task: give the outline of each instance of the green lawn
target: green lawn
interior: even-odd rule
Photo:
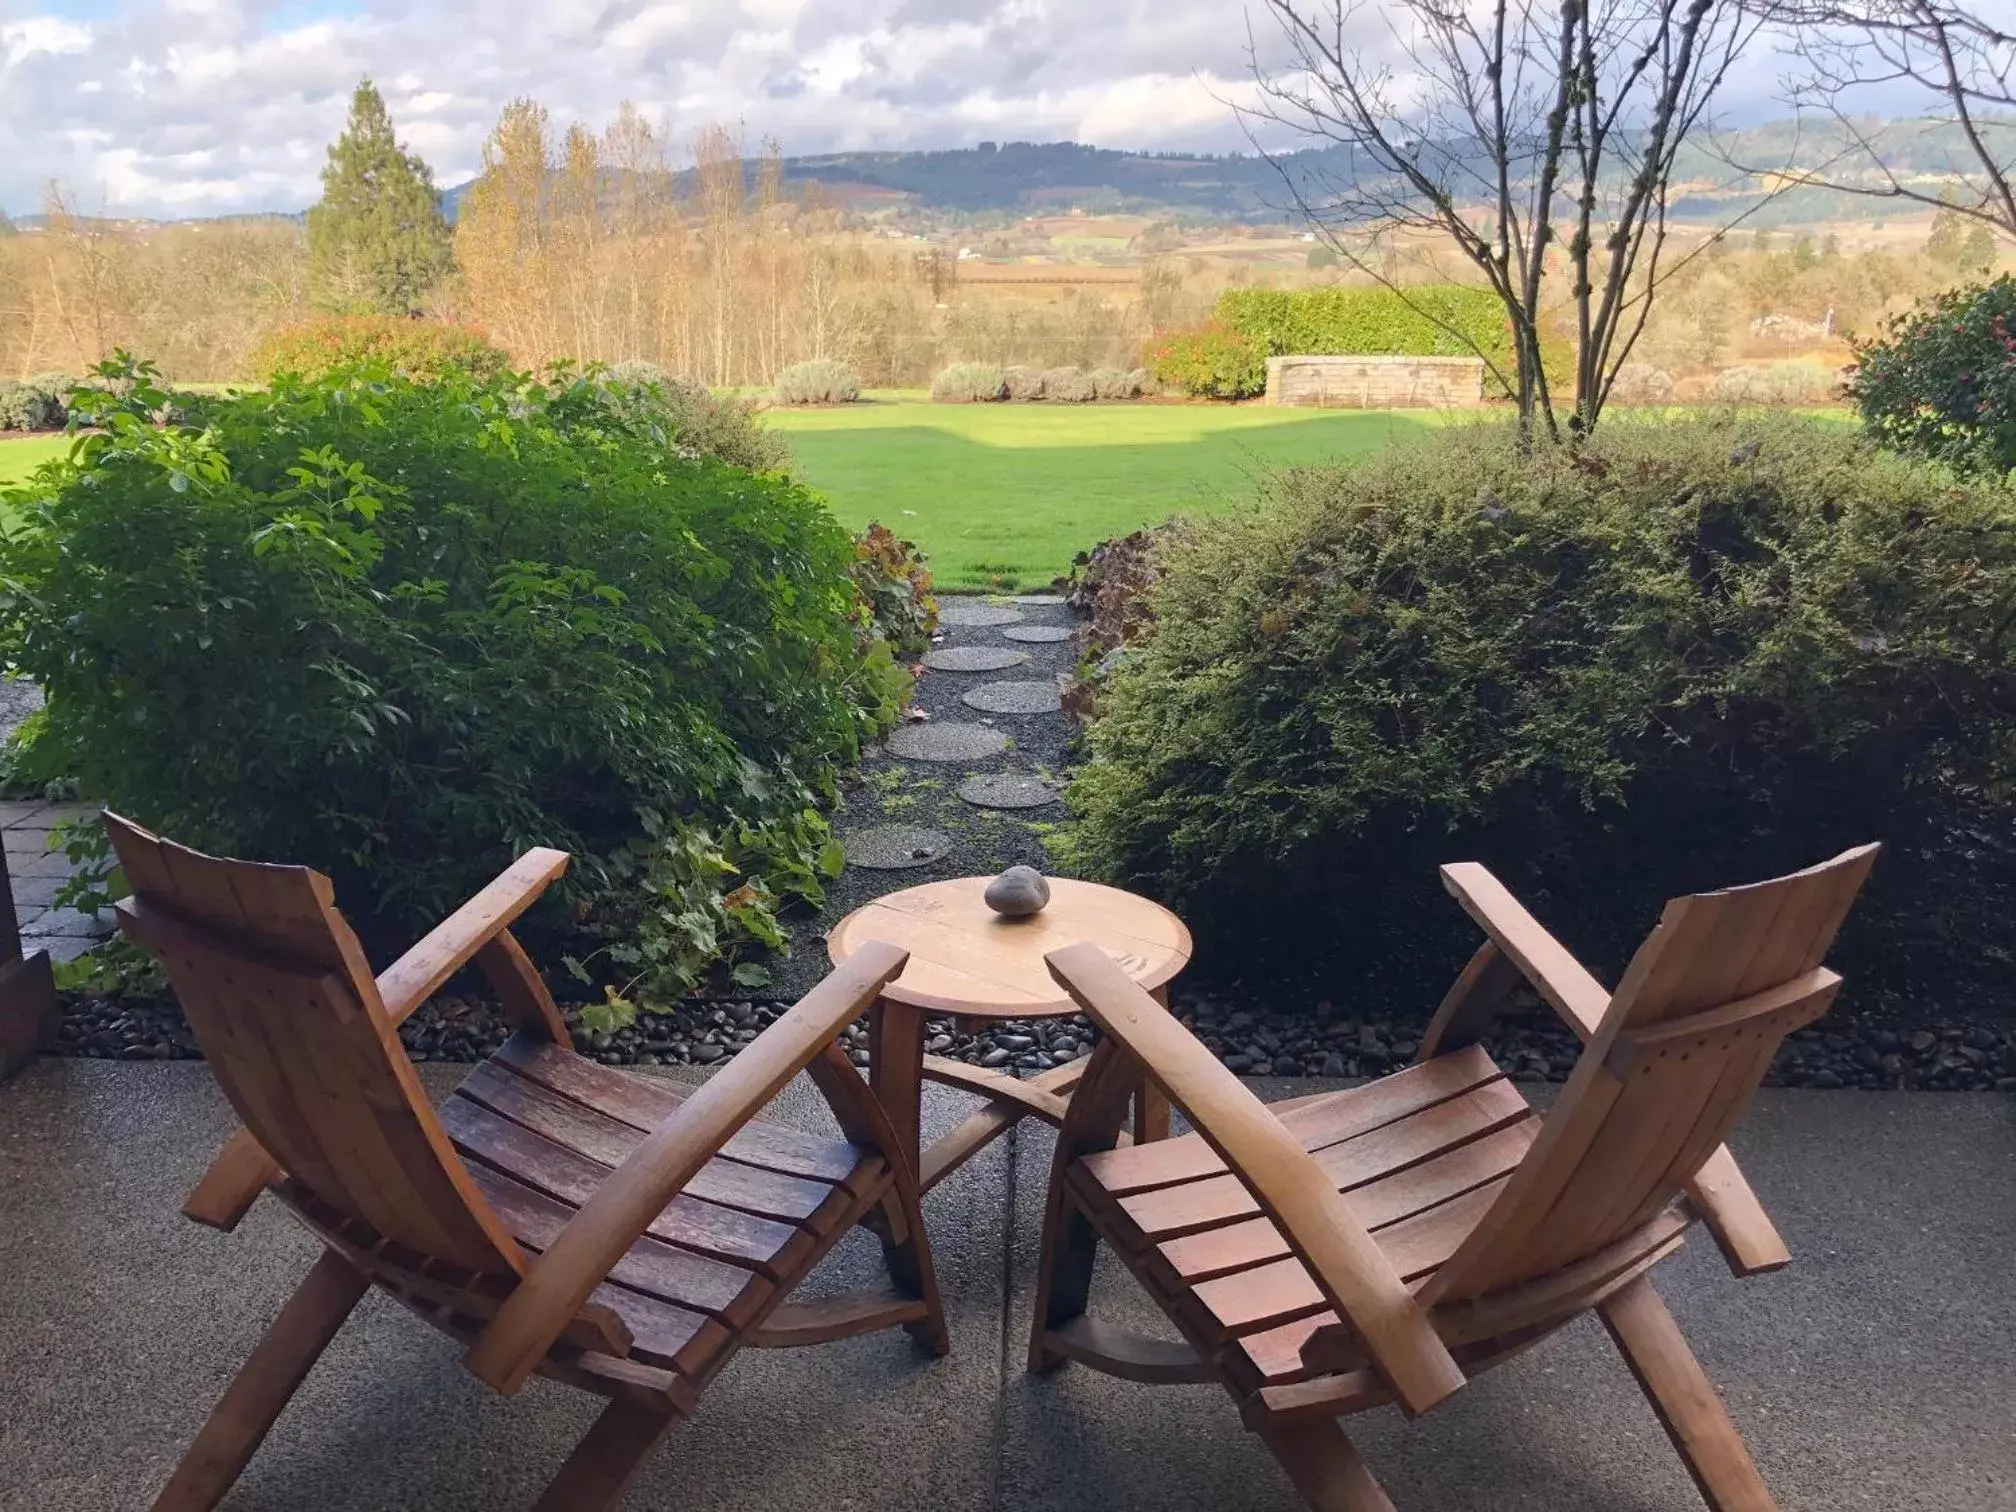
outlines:
[[[1043,584],[1068,569],[1072,556],[1102,539],[1163,521],[1175,511],[1213,511],[1251,493],[1255,478],[1273,466],[1310,463],[1370,450],[1436,421],[1434,413],[1326,412],[1215,405],[935,405],[904,394],[844,408],[770,411],[765,420],[788,434],[804,477],[830,497],[843,523],[857,529],[877,519],[924,547],[940,585],[955,588],[1016,588]],[[0,440],[0,487],[19,481],[40,462],[64,452],[68,437]]]
[[[1253,479],[1270,468],[1368,451],[1434,422],[1434,413],[1326,412],[1207,405],[939,405],[911,400],[812,410],[772,410],[765,421],[788,434],[803,475],[830,497],[841,520],[854,529],[878,519],[928,552],[937,582],[952,588],[1025,587],[1045,583],[1067,569],[1074,554],[1105,538],[1161,522],[1174,512],[1215,510],[1251,493]]]
[[[0,489],[21,482],[39,463],[64,454],[72,439],[68,436],[56,435],[0,440]]]

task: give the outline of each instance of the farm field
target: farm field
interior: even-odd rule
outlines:
[[[1073,555],[1103,539],[1160,522],[1176,511],[1216,511],[1249,494],[1255,478],[1274,467],[1312,463],[1371,450],[1436,421],[1433,412],[1326,412],[1215,405],[949,405],[899,398],[831,409],[770,411],[765,421],[789,436],[802,476],[829,496],[842,523],[856,529],[878,520],[925,549],[940,587],[1021,589],[1045,583],[1067,570]]]

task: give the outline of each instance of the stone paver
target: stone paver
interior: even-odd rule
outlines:
[[[1786,1512],[2005,1512],[2016,1503],[2016,1310],[2009,1306],[2016,1227],[2016,1119],[2001,1095],[1763,1091],[1735,1146],[1792,1247],[1790,1270],[1736,1283],[1699,1229],[1658,1279]],[[1035,1379],[1021,1369],[1052,1137],[1028,1122],[926,1198],[926,1218],[952,1323],[953,1354],[932,1362],[891,1333],[805,1350],[742,1353],[649,1463],[625,1507],[790,1512],[888,1507],[981,1512],[1297,1512],[1301,1505],[1218,1387],[1152,1388],[1072,1367]],[[175,1211],[233,1122],[201,1065],[42,1060],[0,1088],[0,1381],[0,1503],[11,1512],[117,1512],[148,1505],[219,1392],[315,1254],[313,1243],[268,1200],[231,1236],[189,1225]],[[240,1512],[482,1512],[528,1505],[592,1418],[591,1400],[537,1380],[515,1399],[498,1399],[460,1368],[456,1347],[375,1296],[339,1335],[227,1503]],[[1402,1512],[1700,1512],[1701,1502],[1600,1329],[1582,1324],[1481,1379],[1425,1419],[1409,1423],[1387,1408],[1348,1425]],[[1119,1267],[1104,1266],[1093,1290],[1101,1316],[1166,1330]],[[877,1256],[855,1235],[830,1257],[818,1289],[861,1285]],[[788,1088],[778,1116],[805,1128],[830,1127],[802,1080]],[[973,1106],[957,1094],[926,1087],[926,1123],[942,1132]],[[459,1077],[459,1067],[419,1068],[437,1097]],[[1274,1099],[1326,1084],[1252,1081]]]
[[[1044,644],[1068,641],[1074,632],[1071,628],[1062,626],[1016,625],[1003,629],[1002,634],[1008,640],[1031,644]]]
[[[1064,596],[1058,594],[1036,593],[1013,596],[1011,601],[1018,606],[1043,607],[1051,607],[1062,606],[1067,602]]]
[[[1031,774],[1010,772],[976,775],[961,782],[956,791],[959,798],[977,807],[993,809],[1021,809],[1038,807],[1058,801],[1058,790],[1051,784]]]
[[[992,646],[948,646],[935,648],[924,655],[923,664],[930,670],[963,673],[982,673],[1000,671],[1026,664],[1030,659],[1028,653]]]
[[[951,850],[954,844],[952,836],[940,830],[910,825],[886,825],[852,832],[841,836],[843,850],[849,864],[874,870],[898,870],[930,865]]]
[[[985,725],[939,721],[930,723],[904,726],[892,732],[885,743],[891,755],[908,760],[952,764],[995,757],[1007,749],[1009,742],[1006,734]]]
[[[940,599],[939,621],[943,626],[979,628],[1014,625],[1025,617],[1014,608],[962,600]]]
[[[1061,709],[1061,697],[1054,682],[1019,681],[1003,681],[980,685],[962,694],[962,702],[972,708],[985,712],[999,714],[1040,714],[1055,713]]]

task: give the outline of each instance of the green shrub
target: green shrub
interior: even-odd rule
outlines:
[[[1154,375],[1145,367],[1137,367],[1127,374],[1128,382],[1135,395],[1145,395],[1159,392]]]
[[[885,526],[873,522],[855,541],[851,575],[870,616],[874,633],[896,651],[914,656],[925,652],[938,625],[938,608],[926,559],[913,542],[900,539]]]
[[[1166,335],[1149,351],[1148,367],[1157,383],[1197,398],[1242,399],[1263,393],[1266,380],[1266,349],[1251,337],[1215,321],[1195,330]]]
[[[1042,376],[1043,397],[1046,401],[1066,403],[1088,403],[1095,398],[1095,390],[1087,374],[1080,368],[1073,366],[1063,366],[1045,370]]]
[[[1526,462],[1500,427],[1466,428],[1343,466],[1285,473],[1244,513],[1194,522],[1161,547],[1139,638],[1102,686],[1089,763],[1074,785],[1077,860],[1108,880],[1143,887],[1180,910],[1204,940],[1198,959],[1250,974],[1320,961],[1334,985],[1425,1010],[1475,943],[1474,931],[1439,892],[1435,865],[1460,858],[1486,861],[1595,967],[1615,971],[1671,894],[1774,876],[1870,838],[1889,846],[1839,955],[1858,992],[1915,993],[1946,1008],[2007,996],[2009,917],[2016,908],[2016,494],[1878,452],[1847,428],[1793,418],[1722,415],[1661,424],[1619,415],[1578,451],[1545,449]]]
[[[1014,365],[1003,369],[1005,396],[1007,400],[1023,402],[1038,400],[1044,397],[1042,372],[1032,367],[1021,365]]]
[[[847,364],[832,360],[821,359],[791,364],[778,373],[774,386],[774,397],[779,404],[798,405],[851,403],[859,399],[861,386],[858,376]]]
[[[954,364],[938,373],[932,381],[930,392],[933,401],[951,403],[994,402],[1007,398],[1007,385],[1002,369],[992,364],[964,362]]]
[[[908,685],[886,646],[863,635],[849,539],[815,494],[786,479],[674,454],[614,419],[602,385],[583,377],[547,386],[450,372],[421,384],[377,366],[194,403],[199,423],[153,428],[138,415],[161,400],[143,368],[130,395],[97,403],[76,460],[49,463],[5,499],[20,519],[0,542],[0,660],[45,686],[49,701],[19,762],[21,776],[71,779],[79,789],[205,849],[327,869],[353,905],[376,905],[381,929],[433,920],[531,843],[573,851],[570,893],[610,944],[602,956],[619,999],[689,987],[704,963],[748,943],[774,943],[779,900],[815,893],[838,861],[815,797],[898,710]]]
[[[718,397],[699,381],[671,376],[649,361],[627,361],[605,370],[591,368],[578,380],[563,366],[552,373],[554,383],[581,381],[593,386],[596,398],[607,408],[611,418],[640,437],[670,447],[684,457],[709,457],[760,473],[789,469],[792,459],[787,438],[763,424],[752,402]]]
[[[19,381],[0,379],[0,431],[40,431],[61,429],[68,419],[67,395],[77,382],[65,375],[50,373]]]
[[[458,372],[480,380],[498,377],[509,369],[509,355],[477,330],[452,323],[379,315],[326,316],[271,332],[259,343],[250,360],[254,376],[263,383],[283,374],[312,380],[334,371],[364,363],[382,363],[402,376],[420,381],[433,381]]]
[[[1099,368],[1086,375],[1096,398],[1103,401],[1131,400],[1140,396],[1142,390],[1139,378],[1133,373],[1110,368]]]
[[[1940,293],[1926,308],[1892,322],[1881,339],[1859,347],[1849,390],[1865,424],[1884,446],[1966,468],[2004,474],[2016,468],[2016,276],[2005,275],[1985,286]]]

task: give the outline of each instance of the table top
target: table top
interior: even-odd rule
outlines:
[[[972,1017],[1021,1018],[1073,1014],[1078,1007],[1050,976],[1043,958],[1046,952],[1088,939],[1101,946],[1142,986],[1153,991],[1181,972],[1192,952],[1191,936],[1179,917],[1154,902],[1109,886],[1050,877],[1051,901],[1039,914],[1008,919],[987,908],[982,897],[992,877],[970,877],[928,884],[886,895],[848,914],[828,935],[828,954],[837,965],[868,939],[883,939],[911,951],[903,974],[883,992],[885,998],[932,1012]]]

